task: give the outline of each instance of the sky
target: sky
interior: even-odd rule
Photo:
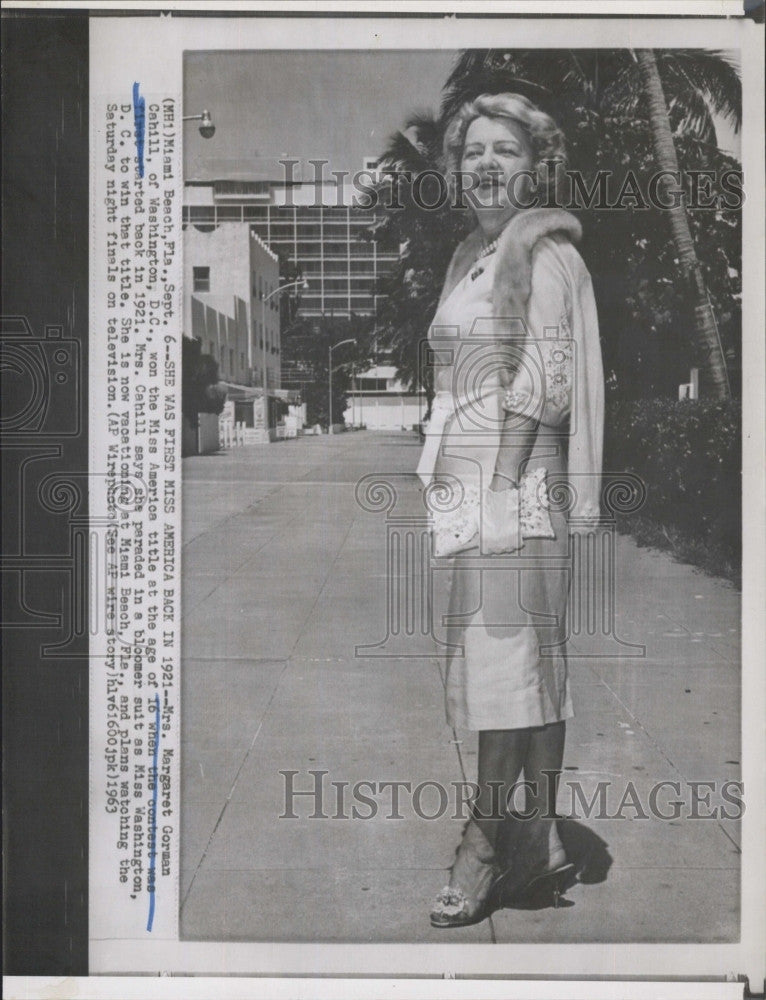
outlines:
[[[437,110],[442,88],[457,52],[444,50],[376,51],[291,51],[189,52],[185,58],[184,112],[191,115],[209,109],[216,127],[215,137],[205,141],[196,129],[186,126],[186,179],[205,179],[254,176],[261,172],[273,174],[268,168],[284,154],[307,162],[311,159],[326,158],[334,170],[361,170],[365,156],[378,156],[386,146],[388,137],[405,123],[407,116],[415,110]]]
[[[296,167],[295,179],[314,177],[310,159],[327,159],[330,169],[354,172],[362,168],[365,157],[376,157],[385,149],[389,136],[404,125],[412,111],[437,110],[443,87],[457,54],[454,50],[367,50],[193,51],[185,54],[184,111],[188,116],[209,109],[216,127],[215,137],[205,140],[191,122],[185,129],[185,176],[189,180],[276,178],[283,174],[277,161],[285,155],[302,161],[302,175]],[[741,143],[725,122],[718,121],[719,144],[739,156]]]

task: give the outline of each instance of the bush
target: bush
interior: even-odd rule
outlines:
[[[184,336],[182,342],[182,412],[192,428],[196,429],[198,425],[198,413],[220,414],[223,410],[227,396],[225,386],[219,383],[219,373],[218,364],[212,356],[202,352],[199,341]]]
[[[741,570],[741,404],[737,399],[723,402],[704,400],[679,402],[662,399],[608,404],[606,419],[604,468],[606,472],[631,471],[646,483],[646,502],[637,513],[618,516],[619,529],[633,534],[639,542],[672,549],[678,557],[738,583]]]

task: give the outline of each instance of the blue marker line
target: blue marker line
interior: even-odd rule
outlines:
[[[147,882],[150,904],[146,931],[152,932],[155,909],[155,879],[156,857],[157,812],[158,798],[158,759],[160,736],[160,704],[159,695],[155,694],[155,742],[153,754],[152,771],[153,781],[152,810],[149,835],[149,864]]]
[[[134,81],[133,88],[134,124],[136,145],[138,160],[138,170],[140,178],[144,178],[144,151],[145,129],[145,98],[139,95],[139,83]]]

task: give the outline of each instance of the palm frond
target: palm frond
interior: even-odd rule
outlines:
[[[433,160],[438,160],[442,148],[443,132],[442,124],[432,111],[417,111],[410,114],[402,131],[406,134],[408,132],[413,134],[417,147]]]
[[[445,83],[443,90],[449,92],[452,88],[466,77],[486,70],[492,63],[494,59],[494,50],[478,49],[472,49],[461,52],[456,60],[452,70]]]
[[[668,113],[673,131],[682,135],[689,135],[704,144],[716,145],[716,130],[710,107],[704,95],[700,91],[694,90],[685,93],[683,99],[673,98],[668,105]]]
[[[386,148],[379,159],[379,167],[385,170],[408,171],[415,173],[434,168],[434,160],[428,148],[420,143],[415,137],[408,135],[404,130],[399,130],[389,138]]]
[[[533,80],[519,75],[510,63],[499,65],[483,65],[447,87],[444,91],[440,109],[441,119],[446,122],[455,114],[464,103],[473,100],[481,94],[520,93],[542,107],[549,104],[552,96],[551,91],[544,85]]]
[[[695,49],[664,50],[657,53],[658,68],[669,95],[679,93],[685,88],[691,93],[695,92],[704,95],[714,113],[729,121],[736,132],[740,130],[742,118],[742,88],[739,66],[728,53],[717,50]]]
[[[602,105],[618,116],[633,117],[642,98],[642,92],[635,64],[632,60],[627,60],[617,68],[612,78],[605,82],[602,94]]]

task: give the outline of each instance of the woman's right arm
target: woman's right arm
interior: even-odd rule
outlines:
[[[527,417],[515,412],[507,412],[504,420],[494,474],[489,487],[493,491],[501,491],[517,486],[535,442],[539,422],[532,417]]]
[[[534,445],[540,423],[556,426],[566,418],[570,409],[572,378],[572,351],[569,326],[569,306],[566,277],[554,252],[545,242],[535,250],[530,297],[527,310],[527,330],[516,375],[504,393],[502,403],[505,413],[495,471],[490,489],[504,489],[518,484]]]

